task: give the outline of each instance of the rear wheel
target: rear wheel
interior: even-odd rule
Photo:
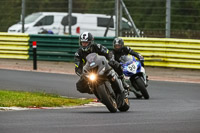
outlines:
[[[111,95],[108,89],[105,84],[101,84],[103,85],[98,86],[96,90],[96,92],[100,101],[104,104],[105,104],[109,111],[113,113],[117,112],[117,104],[115,99],[114,96]]]

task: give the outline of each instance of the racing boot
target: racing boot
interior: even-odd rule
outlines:
[[[122,84],[125,90],[124,89],[125,98],[128,98],[130,88],[128,87],[130,87],[126,82],[124,76],[123,76],[121,80],[122,82]]]
[[[129,91],[125,89],[124,92],[125,98],[128,98],[129,92]]]

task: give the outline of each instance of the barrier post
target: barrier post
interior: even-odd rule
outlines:
[[[35,41],[34,40],[32,44],[33,50],[33,69],[36,70],[37,70],[37,42]]]

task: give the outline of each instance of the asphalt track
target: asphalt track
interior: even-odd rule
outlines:
[[[71,108],[51,110],[42,109],[19,111],[0,111],[0,132],[4,133],[75,133],[85,132],[86,133],[103,133],[107,132],[112,133],[130,132],[141,133],[158,133],[162,132],[167,133],[200,133],[200,84],[190,83],[169,82],[157,81],[150,81],[148,89],[151,98],[148,100],[137,100],[131,93],[130,97],[131,107],[129,111],[124,113],[119,112],[115,113],[109,113],[107,109],[103,106],[97,107],[87,107]],[[76,75],[40,73],[38,72],[30,72],[7,70],[0,70],[0,88],[10,90],[40,91],[44,91],[50,93],[54,93],[65,96],[74,97],[94,97],[91,95],[85,94],[83,95],[76,91],[75,87],[75,83],[78,79]]]

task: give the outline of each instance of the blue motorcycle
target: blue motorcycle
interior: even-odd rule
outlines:
[[[144,97],[145,99],[149,99],[149,94],[146,88],[147,88],[148,84],[147,76],[146,76],[144,67],[142,67],[141,62],[135,59],[135,57],[131,55],[125,55],[121,57],[120,58],[120,64],[121,64],[123,68],[123,72],[125,76],[127,83],[131,86],[132,84],[132,87],[130,87],[130,91],[132,91],[136,96],[138,98]]]

